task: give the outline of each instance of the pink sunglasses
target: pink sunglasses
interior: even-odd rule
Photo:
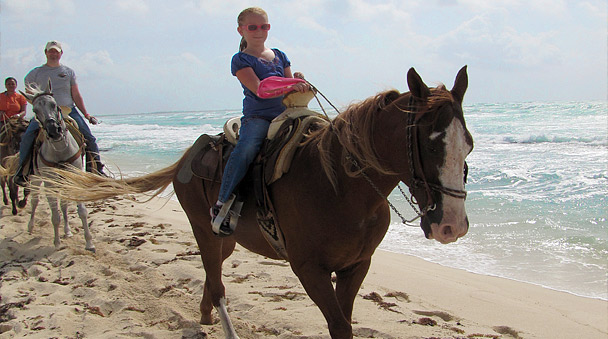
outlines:
[[[249,32],[256,31],[259,27],[262,31],[266,31],[270,30],[270,24],[263,24],[259,25],[252,24],[248,25],[245,25],[240,27],[245,27],[247,31],[251,31]]]

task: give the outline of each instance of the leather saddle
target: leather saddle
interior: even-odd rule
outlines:
[[[307,104],[316,95],[311,90],[305,93],[293,92],[287,95],[283,100],[286,110],[272,121],[268,131],[267,139],[258,157],[246,177],[237,188],[237,200],[244,200],[241,192],[251,192],[251,188],[239,186],[253,184],[253,191],[256,197],[258,222],[265,237],[278,254],[287,260],[287,255],[283,235],[277,222],[271,198],[267,189],[270,184],[280,179],[282,175],[288,172],[294,155],[301,142],[309,131],[322,127],[330,122],[322,115],[308,109]],[[184,163],[177,175],[177,179],[184,184],[190,182],[194,176],[207,181],[221,183],[223,169],[239,137],[240,117],[235,117],[227,121],[224,126],[224,133],[214,136],[204,134],[199,137],[189,151]]]

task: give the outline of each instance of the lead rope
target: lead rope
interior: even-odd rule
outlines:
[[[422,217],[426,213],[421,213],[417,208],[414,202],[415,197],[409,198],[401,187],[400,182],[396,185],[402,195],[412,208],[417,215],[413,219],[407,220],[390,201],[387,196],[385,198],[380,190],[363,170],[355,159],[347,152],[346,158],[350,161],[357,170],[376,192],[381,198],[385,199],[389,206],[399,217],[404,225],[412,227],[419,227],[411,223]],[[314,85],[307,81],[314,92],[314,96],[322,111],[328,120],[330,119],[317,95],[318,93],[338,114],[342,114],[325,95],[314,86]],[[334,126],[330,124],[330,129]]]

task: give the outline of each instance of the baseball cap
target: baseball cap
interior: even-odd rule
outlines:
[[[52,48],[57,50],[58,52],[62,52],[62,48],[60,43],[54,40],[47,42],[46,46],[45,47],[45,51],[46,51]]]

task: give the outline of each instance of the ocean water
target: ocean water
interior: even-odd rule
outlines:
[[[467,209],[470,225],[468,235],[452,244],[444,245],[425,239],[421,228],[402,225],[397,217],[393,216],[390,228],[380,248],[388,251],[412,255],[447,266],[482,274],[502,277],[530,283],[587,297],[608,300],[608,102],[566,102],[556,103],[530,102],[524,103],[477,104],[463,106],[467,125],[475,140],[475,148],[467,160],[469,165]],[[178,160],[186,149],[203,133],[220,134],[225,119],[240,115],[238,110],[216,111],[139,113],[124,115],[103,115],[101,124],[93,127],[104,160],[112,171],[127,176],[136,176],[163,168]],[[415,215],[396,189],[389,198],[407,218]]]

